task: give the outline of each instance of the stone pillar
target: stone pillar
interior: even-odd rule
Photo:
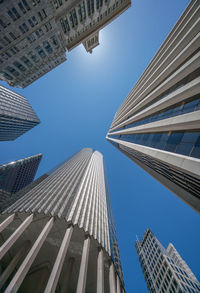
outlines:
[[[1,232],[13,221],[15,214],[13,214],[11,215],[3,221],[0,225],[0,232]]]
[[[10,248],[21,235],[31,222],[32,222],[33,218],[33,214],[31,214],[31,215],[27,217],[17,229],[12,234],[4,243],[0,248],[0,261],[2,258]]]
[[[97,293],[104,293],[104,258],[103,251],[101,247],[98,248],[99,252],[98,250],[97,266]]]
[[[73,230],[73,226],[69,226],[66,231],[62,242],[60,248],[55,262],[51,273],[45,290],[44,293],[51,293],[55,292],[55,291],[63,265],[68,248],[71,238]]]
[[[70,257],[67,264],[67,270],[66,272],[64,281],[62,286],[61,293],[65,293],[69,292],[70,279],[72,272],[75,260],[75,258],[71,257]]]
[[[90,236],[86,236],[86,237],[84,241],[82,255],[80,267],[78,282],[77,289],[76,293],[84,293],[85,291],[87,275],[88,261],[89,257],[90,241]]]
[[[52,227],[54,222],[54,218],[52,217],[46,224],[42,231],[36,240],[26,257],[14,276],[9,285],[5,291],[5,293],[10,293],[10,292],[14,293],[17,292],[26,275],[35,259],[38,253],[46,238]]]
[[[21,260],[22,260],[28,249],[30,247],[31,241],[27,240],[22,246],[12,259],[11,261],[3,272],[0,277],[0,289],[2,288],[6,281],[13,272],[15,268]]]
[[[109,272],[109,281],[110,293],[116,293],[116,288],[115,273],[114,266],[113,262],[110,263]]]
[[[117,293],[121,293],[121,289],[120,280],[118,274],[117,275]]]

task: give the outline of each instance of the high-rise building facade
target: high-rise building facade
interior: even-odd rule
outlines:
[[[154,293],[196,293],[200,292],[200,284],[195,276],[184,260],[181,257],[173,245],[170,243],[166,250],[151,231],[150,229],[147,229],[141,241],[136,240],[135,245],[138,256],[149,292]]]
[[[0,141],[5,141],[14,140],[35,126],[41,122],[38,117],[28,102],[25,97],[14,92],[1,85],[0,86]]]
[[[194,209],[200,213],[200,96],[200,53],[199,49],[200,37],[200,2],[196,0],[190,2],[164,42],[148,66],[117,112],[114,118],[107,135],[107,139],[116,147],[161,183],[173,192]]]
[[[87,51],[91,53],[93,48],[99,44],[99,32],[102,28],[121,14],[131,5],[131,0],[84,0],[80,1],[48,0],[21,0],[17,2],[13,0],[9,0],[0,2],[0,31],[1,35],[0,42],[0,79],[6,81],[12,86],[16,86],[25,87],[66,60],[65,51],[70,50],[82,43]]]
[[[33,181],[42,157],[42,154],[39,154],[19,160],[8,163],[0,166],[0,190],[2,189],[3,190],[10,193],[15,193],[22,189]]]
[[[0,289],[7,293],[12,292],[33,292],[78,292],[98,293],[109,292],[114,293],[124,292],[124,286],[115,228],[112,213],[108,188],[104,167],[103,156],[97,151],[90,149],[83,149],[66,161],[46,174],[43,180],[0,214],[0,230],[2,236],[0,240],[0,257],[3,270],[0,279]]]

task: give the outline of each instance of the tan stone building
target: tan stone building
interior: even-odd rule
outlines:
[[[131,6],[131,0],[84,0],[80,1],[74,0],[42,0],[21,0],[17,2],[13,0],[0,1],[0,79],[5,81],[12,86],[19,86],[23,88],[30,84],[66,60],[65,52],[72,49],[82,43],[87,51],[91,53],[93,48],[99,44],[99,31]]]

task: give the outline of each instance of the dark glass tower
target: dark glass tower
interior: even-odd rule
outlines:
[[[0,244],[0,260],[4,269],[0,284],[5,292],[16,292],[19,288],[21,292],[43,292],[47,293],[54,292],[101,293],[106,292],[115,293],[124,292],[124,285],[116,236],[104,166],[103,157],[99,152],[88,148],[82,150],[46,174],[42,181],[37,184],[0,215],[2,236]]]
[[[26,132],[35,126],[40,123],[40,121],[36,114],[26,99],[26,98],[8,89],[1,85],[0,86],[0,141],[7,141],[14,140],[18,137]]]
[[[38,154],[24,159],[19,160],[3,165],[0,166],[0,189],[10,193],[15,193],[22,189],[33,181],[42,157],[42,154]]]
[[[147,285],[149,292],[154,293],[163,293],[167,292],[172,293],[183,293],[187,292],[196,293],[200,292],[200,284],[191,270],[184,260],[181,257],[171,242],[166,250],[151,231],[150,229],[147,229],[141,241],[136,240],[135,245],[138,256],[140,263]]]
[[[116,113],[107,135],[107,139],[123,153],[136,163],[152,176],[173,192],[194,209],[200,213],[200,94],[200,56],[199,45],[200,41],[199,30],[199,17],[200,1],[191,1],[150,63],[125,100]]]

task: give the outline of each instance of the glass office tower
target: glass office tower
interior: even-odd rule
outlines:
[[[15,193],[22,189],[33,181],[42,157],[42,154],[39,154],[19,160],[8,163],[0,166],[0,189],[1,189],[10,193]]]
[[[1,85],[0,86],[0,141],[7,141],[14,140],[35,126],[41,122],[38,117],[28,102],[26,98],[12,91]]]
[[[200,292],[200,284],[193,273],[186,263],[181,257],[171,242],[166,250],[151,231],[149,228],[145,231],[143,238],[139,243],[139,240],[136,240],[135,245],[138,256],[149,292],[154,293],[163,293],[167,292],[172,293],[196,293]]]
[[[0,287],[7,292],[16,292],[19,288],[21,292],[80,292],[97,293],[109,292],[113,293],[124,292],[124,286],[118,247],[109,194],[105,176],[103,157],[99,152],[91,149],[83,149],[69,159],[46,174],[42,181],[29,191],[0,215],[2,235],[0,250],[0,257],[3,270],[3,280]]]
[[[200,53],[199,49],[200,37],[200,28],[199,24],[200,14],[200,1],[191,1],[150,63],[115,115],[107,135],[107,139],[116,147],[156,179],[173,192],[194,209],[200,213],[200,68]]]

